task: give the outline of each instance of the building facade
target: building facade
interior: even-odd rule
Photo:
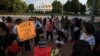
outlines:
[[[47,12],[51,12],[52,10],[52,4],[48,3],[39,3],[34,5],[35,10],[33,11],[38,12],[45,12],[43,13]]]

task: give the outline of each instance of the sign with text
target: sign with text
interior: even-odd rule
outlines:
[[[20,41],[24,41],[35,37],[36,35],[35,29],[35,25],[34,25],[33,21],[26,21],[28,22],[24,22],[20,24],[17,26],[17,30]]]

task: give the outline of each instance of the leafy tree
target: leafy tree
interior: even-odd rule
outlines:
[[[90,9],[93,5],[93,0],[87,0],[87,5]],[[99,8],[100,8],[100,0],[96,0],[96,7]]]
[[[23,2],[21,3],[22,5],[22,12],[27,12],[25,11],[29,8],[28,7],[26,3],[27,2]]]
[[[93,5],[93,0],[87,0],[87,5],[90,9]]]
[[[75,12],[73,13],[76,14],[80,11],[80,5],[79,0],[72,0],[71,3],[71,12]]]
[[[82,14],[86,14],[83,12],[86,12],[86,5],[82,5],[82,3],[80,3],[80,13]]]
[[[11,3],[10,0],[0,0],[0,12],[3,12],[1,13],[6,12],[7,12],[7,11],[10,7]]]
[[[52,12],[55,13],[61,13],[62,11],[62,6],[60,1],[55,0],[52,4],[53,8]]]
[[[22,0],[15,0],[13,1],[13,5],[12,9],[13,7],[13,12],[17,13],[15,12],[19,13],[17,12],[22,12],[26,11],[27,8],[27,4],[26,3],[21,1]]]
[[[93,5],[93,0],[87,0],[87,6],[91,9]],[[99,9],[100,9],[100,0],[96,0],[96,8]]]
[[[100,13],[100,0],[96,0],[96,15],[99,11]],[[87,4],[88,8],[92,9],[93,5],[93,0],[87,0]]]
[[[32,12],[33,14],[34,6],[33,4],[29,4],[28,8],[28,12]]]
[[[67,12],[71,12],[71,1],[69,0],[64,4],[64,11]]]
[[[19,12],[24,12],[27,8],[27,4],[26,3],[21,1],[22,0],[0,0],[0,12],[3,12],[1,13],[6,12],[16,12],[14,13]]]

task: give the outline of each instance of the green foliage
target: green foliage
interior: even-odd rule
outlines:
[[[13,12],[17,13],[16,12],[18,13],[19,12],[25,12],[27,8],[27,4],[26,3],[21,1],[22,0],[14,0],[13,3],[13,7],[12,5],[13,9]]]
[[[86,10],[86,6],[85,5],[81,5],[83,4],[78,1],[80,0],[70,0],[72,1],[68,0],[64,5],[64,12],[77,14],[79,11],[81,14],[85,14]]]
[[[72,0],[71,3],[71,11],[75,13],[73,14],[77,14],[80,10],[80,5],[79,0]]]
[[[28,8],[28,12],[29,12],[33,13],[34,7],[34,5],[33,4],[29,4]]]
[[[53,8],[52,12],[55,13],[61,13],[62,11],[62,7],[61,2],[60,2],[56,0],[52,3]]]
[[[90,9],[93,5],[93,0],[87,0],[87,5]]]
[[[0,12],[7,12],[5,11],[9,9],[11,4],[10,0],[0,0]]]
[[[81,6],[80,13],[83,14],[84,14],[85,11],[86,13],[86,5],[82,5],[80,2],[80,8]]]
[[[87,0],[87,6],[90,8],[92,8],[93,4],[93,0]],[[99,9],[100,9],[100,0],[96,0],[96,8]]]
[[[99,14],[100,14],[100,0],[96,0],[96,12],[94,13]],[[87,0],[87,4],[88,8],[92,9],[93,5],[93,0]]]
[[[71,12],[71,1],[68,0],[64,5],[64,7],[63,7],[65,12]]]
[[[1,13],[6,12],[13,12],[15,13],[18,12],[16,13],[21,12],[25,12],[27,8],[27,4],[24,2],[20,0],[0,0],[0,12],[3,12]]]

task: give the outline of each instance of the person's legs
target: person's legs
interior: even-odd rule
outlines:
[[[46,39],[47,41],[50,34],[50,32],[48,30],[47,33]]]
[[[36,30],[36,37],[34,38],[35,46],[39,45],[38,44],[39,38],[39,30]]]
[[[61,36],[63,38],[64,42],[68,43],[67,42],[68,38],[67,37],[63,32]]]
[[[31,50],[30,41],[31,40],[27,40],[26,42],[25,40],[25,51],[30,51]]]
[[[17,43],[21,49],[20,55],[21,54],[23,56],[24,56],[25,52],[24,46],[24,42],[17,42]],[[18,55],[19,55],[19,54],[18,53]]]
[[[79,31],[77,31],[73,34],[76,34],[74,35],[75,37],[75,41],[78,41],[79,39],[79,34],[80,36]]]
[[[53,36],[52,32],[50,32],[51,40],[52,42],[53,40]]]
[[[71,41],[74,41],[75,40],[74,31],[71,31]]]
[[[31,55],[31,49],[30,40],[28,40],[24,42],[24,45],[26,53],[27,56]]]
[[[35,46],[38,45],[38,37],[37,36],[34,38]]]

